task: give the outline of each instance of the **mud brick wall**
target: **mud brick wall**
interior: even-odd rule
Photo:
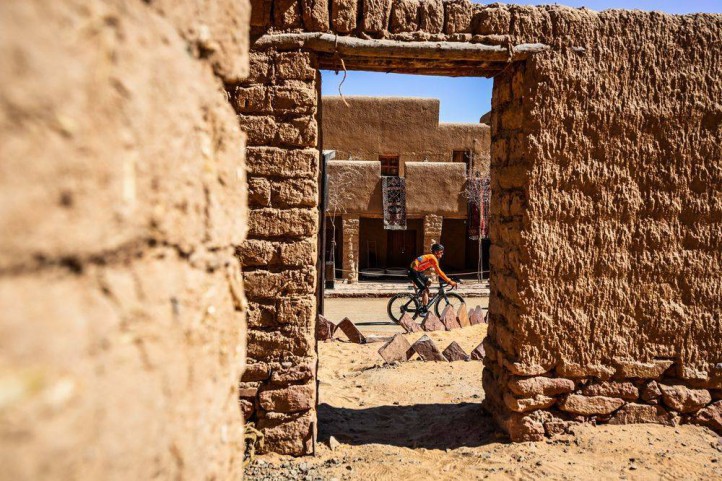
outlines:
[[[175,2],[174,17],[163,16],[154,1],[68,0],[60,2],[31,0],[0,3],[0,254],[0,461],[3,479],[29,480],[166,479],[239,479],[242,474],[242,420],[237,401],[237,382],[244,364],[245,333],[240,265],[234,254],[246,231],[244,140],[233,111],[225,98],[222,81],[242,78],[247,72],[247,28],[249,9],[246,2],[216,2],[218,18],[191,1]],[[219,54],[212,63],[188,54],[198,47],[189,31],[201,31],[207,47],[215,46]],[[232,64],[219,55],[226,38],[238,36],[245,40],[233,45]]]
[[[722,109],[717,101],[722,91],[720,64],[722,60],[722,16],[675,17],[657,14],[518,8],[488,9],[485,15],[490,27],[507,26],[515,40],[546,42],[558,49],[535,57],[495,80],[492,122],[492,291],[485,385],[488,405],[515,439],[537,439],[570,421],[649,422],[698,422],[722,429],[712,418],[722,412],[720,403],[705,407],[722,396],[722,268]]]
[[[318,74],[311,54],[296,52],[251,53],[251,75],[241,83],[227,85],[228,92],[243,129],[248,132],[247,160],[249,195],[249,238],[237,252],[243,266],[248,305],[248,367],[241,380],[241,405],[246,417],[265,433],[267,446],[270,450],[296,455],[312,453],[315,439],[316,357],[314,326],[316,312],[317,254],[317,235],[319,230],[318,191],[319,162],[317,109],[318,99]]]
[[[346,2],[308,2],[304,0],[255,0],[252,36],[282,32],[329,31],[344,35],[411,41],[433,40],[508,45],[536,42],[548,44],[552,49],[506,67],[495,79],[492,126],[492,179],[493,183],[490,324],[484,380],[488,408],[514,440],[538,439],[575,421],[646,422],[699,422],[713,426],[722,387],[722,245],[721,168],[722,148],[721,65],[722,19],[719,15],[672,16],[656,13],[578,10],[559,6],[533,7],[482,5],[462,1],[371,0]],[[250,118],[240,110],[255,145],[276,147],[265,164],[308,172],[308,161],[297,160],[298,151],[316,145],[309,140],[288,145],[284,133],[292,116],[257,109]],[[272,188],[258,180],[260,205],[250,224],[277,242],[248,258],[274,259],[278,267],[282,243],[306,236],[313,243],[315,217],[312,213],[292,224],[290,214],[275,214]],[[274,85],[280,51],[256,52],[258,78],[244,87]],[[460,75],[469,73],[411,59],[383,60],[388,68],[428,68],[439,74]],[[263,261],[256,265],[284,287],[298,266],[276,272]],[[289,328],[274,325],[278,308],[267,302],[261,310],[275,334]],[[293,85],[310,91],[312,59],[305,76]],[[280,341],[258,356],[277,357]],[[275,230],[265,228],[270,219],[280,219]],[[292,338],[305,348],[304,333]],[[368,67],[380,66],[370,57]],[[356,57],[354,67],[365,65]]]

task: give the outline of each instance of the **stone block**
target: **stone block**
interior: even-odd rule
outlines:
[[[248,303],[247,318],[247,323],[248,327],[253,329],[274,327],[274,328],[278,326],[276,319],[276,309],[275,305],[261,302],[249,301]]]
[[[468,317],[471,325],[475,325],[483,323],[483,310],[481,306],[477,306],[477,307],[470,311]]]
[[[270,367],[265,363],[260,362],[258,363],[247,364],[241,378],[241,382],[255,382],[267,380],[270,376]]]
[[[275,180],[270,187],[270,202],[274,207],[279,208],[308,207],[316,207],[318,200],[318,181],[310,179],[285,179],[283,180]]]
[[[519,396],[530,397],[538,395],[555,396],[572,392],[575,388],[575,384],[572,380],[558,377],[551,377],[537,376],[535,377],[512,377],[508,384],[508,388],[515,394]]]
[[[471,33],[473,10],[472,4],[467,0],[453,0],[444,2],[445,14],[446,21],[445,24],[444,31],[447,35],[451,35],[459,33]]]
[[[436,346],[432,339],[425,335],[424,335],[412,345],[413,350],[417,353],[422,360],[427,361],[448,361],[446,359]]]
[[[313,444],[315,436],[315,427],[316,419],[313,411],[300,415],[296,414],[288,415],[273,415],[269,414],[259,419],[256,427],[263,432],[265,437],[265,451],[294,456],[308,455],[313,453]]]
[[[722,401],[718,401],[700,410],[691,418],[691,422],[709,427],[718,433],[722,435]]]
[[[481,343],[473,349],[470,356],[471,360],[483,360],[486,355],[484,344],[483,340],[482,343]]]
[[[438,34],[443,32],[444,26],[444,6],[442,0],[422,0],[419,9],[419,26],[421,30],[433,34]]]
[[[392,4],[392,0],[364,0],[363,5],[363,16],[361,28],[364,32],[373,33],[379,33],[387,30],[389,25],[389,21]]]
[[[306,383],[314,378],[316,373],[315,363],[315,359],[296,364],[293,364],[289,366],[283,363],[285,365],[275,366],[273,368],[270,379],[272,385],[286,385],[291,384]]]
[[[561,410],[575,414],[586,416],[599,415],[605,415],[610,414],[625,404],[623,399],[600,396],[589,397],[575,394],[570,394],[560,401],[558,405]]]
[[[295,242],[279,243],[279,249],[280,263],[286,266],[310,266],[316,264],[317,256],[317,242],[313,239],[306,239]]]
[[[244,421],[249,420],[253,415],[255,411],[255,402],[245,399],[239,399],[239,406],[241,410],[243,417]]]
[[[275,70],[279,79],[290,80],[313,81],[316,77],[316,70],[313,65],[311,54],[306,52],[286,52],[279,53],[275,60]]]
[[[308,116],[297,118],[278,124],[277,134],[279,143],[284,146],[302,148],[313,147],[317,145],[318,134],[317,123],[314,117]]]
[[[312,85],[306,86],[305,83],[303,88],[299,87],[280,87],[275,90],[272,100],[270,103],[274,111],[281,114],[287,114],[310,115],[314,114],[316,110],[317,100],[316,90]]]
[[[300,150],[295,149],[290,150],[273,147],[249,147],[247,150],[247,166],[249,174],[275,176],[287,178],[305,178],[315,180],[318,173],[318,151],[314,149]]]
[[[329,18],[329,0],[301,0],[303,23],[306,31],[315,32],[326,32],[330,29]]]
[[[633,383],[629,382],[604,381],[599,383],[589,384],[582,389],[582,394],[589,396],[601,396],[616,397],[624,399],[628,401],[633,401],[639,399],[639,390]]]
[[[238,118],[241,129],[247,134],[247,145],[252,146],[269,145],[273,143],[276,137],[277,127],[274,117],[270,116],[259,116],[239,115]]]
[[[274,64],[273,57],[267,53],[263,52],[251,52],[249,58],[249,75],[244,82],[246,84],[267,84],[271,83],[273,75],[273,66]]]
[[[497,421],[502,428],[509,435],[511,442],[517,442],[540,441],[544,439],[545,431],[543,424],[527,414],[517,413],[512,413],[508,415],[496,415]]]
[[[452,305],[450,304],[443,309],[441,316],[441,323],[445,326],[446,330],[451,330],[456,329],[461,327],[457,319],[456,313]]]
[[[613,368],[601,365],[587,365],[583,366],[579,364],[566,361],[562,361],[562,363],[557,366],[556,370],[559,375],[571,378],[577,378],[594,377],[603,380],[607,380],[615,373],[615,369]]]
[[[429,312],[426,317],[422,322],[421,327],[423,330],[428,332],[435,331],[446,330],[446,328],[439,318],[433,313]]]
[[[308,295],[304,296],[295,296],[282,298],[277,301],[277,320],[280,325],[290,325],[297,326],[304,329],[310,329],[314,317],[316,306],[316,300],[315,295]]]
[[[332,339],[334,333],[336,329],[336,325],[330,321],[320,314],[317,316],[316,331],[316,339],[320,341],[324,341]]]
[[[393,0],[390,18],[389,29],[392,33],[413,32],[418,30],[419,8],[419,4],[418,0]]]
[[[456,341],[451,342],[442,353],[445,358],[450,362],[459,361],[469,361],[470,357]]]
[[[337,326],[337,332],[338,330],[342,331],[351,342],[361,344],[365,344],[366,342],[365,336],[362,334],[349,318],[344,318]]]
[[[274,26],[283,29],[289,29],[300,28],[302,25],[302,20],[300,4],[300,0],[273,0],[273,18]]]
[[[256,397],[259,391],[260,383],[258,382],[240,382],[239,385],[238,394],[240,398],[252,399]]]
[[[401,334],[396,334],[392,339],[384,344],[378,351],[379,355],[383,358],[386,363],[399,362],[407,361],[413,356],[414,352],[411,345],[405,337]]]
[[[656,381],[651,381],[644,384],[641,389],[640,394],[641,399],[651,404],[656,404],[661,396],[662,394],[658,384]]]
[[[617,374],[623,378],[633,378],[658,380],[667,369],[673,364],[673,360],[656,360],[649,362],[641,362],[625,360],[615,360],[617,367]]]
[[[705,389],[691,389],[681,384],[673,385],[669,385],[660,383],[659,387],[661,391],[664,404],[670,408],[681,413],[689,413],[697,411],[712,401],[709,391]]]
[[[269,207],[271,204],[271,184],[268,179],[262,178],[248,178],[247,182],[248,186],[248,204],[252,207]]]
[[[647,423],[661,424],[671,426],[675,425],[675,418],[662,407],[643,404],[630,403],[625,405],[616,412],[614,414],[609,421],[609,424],[617,425]]]
[[[248,332],[247,351],[248,358],[259,359],[270,362],[291,357],[310,357],[314,355],[315,340],[309,332],[294,327],[270,331],[250,329]]]
[[[466,327],[471,325],[466,305],[462,303],[457,314],[457,321],[461,328]]]
[[[408,313],[404,313],[404,314],[400,320],[399,323],[405,330],[408,333],[413,333],[422,331],[421,327]]]
[[[228,90],[231,98],[231,102],[236,112],[242,114],[269,114],[273,112],[271,89],[262,85],[255,85],[250,87],[245,87],[237,86],[233,87]]]
[[[270,241],[261,240],[247,239],[237,248],[237,252],[244,267],[251,266],[265,266],[271,264],[278,254],[278,245]]]
[[[504,403],[506,407],[515,412],[521,413],[528,412],[540,409],[546,409],[552,406],[556,402],[555,398],[542,395],[537,395],[530,398],[516,398],[508,392],[504,394]]]
[[[350,33],[356,28],[357,14],[359,0],[331,0],[332,8],[331,13],[333,26],[333,30],[339,33]]]
[[[244,284],[247,297],[254,300],[267,299],[274,299],[293,295],[310,294],[314,293],[315,283],[315,269],[311,267],[294,270],[286,270],[279,272],[271,272],[263,270],[248,271],[243,274],[245,282]]]
[[[312,209],[293,208],[284,210],[274,209],[258,209],[249,211],[249,235],[255,237],[266,237],[264,238],[282,237],[286,238],[293,237],[310,237],[316,235],[318,226],[318,213]]]

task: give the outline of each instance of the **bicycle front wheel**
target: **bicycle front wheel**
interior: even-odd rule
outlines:
[[[445,293],[444,296],[439,299],[435,305],[435,309],[436,315],[440,317],[442,312],[448,305],[452,305],[456,313],[458,313],[461,306],[465,302],[462,296],[456,293]]]
[[[419,304],[417,299],[413,295],[404,293],[405,294],[398,294],[391,298],[388,303],[387,308],[388,315],[394,322],[398,324],[402,316],[407,312],[414,319],[418,316]]]

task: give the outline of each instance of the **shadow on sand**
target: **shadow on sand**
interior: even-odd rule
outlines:
[[[491,417],[482,409],[481,404],[471,403],[458,404],[423,404],[407,406],[383,406],[354,409],[333,407],[327,404],[318,405],[319,434],[318,441],[326,443],[331,435],[345,444],[357,445],[372,444],[384,444],[412,448],[443,449],[453,449],[461,447],[474,447],[500,441]]]

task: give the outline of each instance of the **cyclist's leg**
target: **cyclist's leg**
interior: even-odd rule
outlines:
[[[423,306],[425,307],[428,305],[430,292],[429,288],[431,284],[430,280],[427,276],[422,273],[419,273],[419,276],[423,282],[424,286],[422,290],[422,298]]]

